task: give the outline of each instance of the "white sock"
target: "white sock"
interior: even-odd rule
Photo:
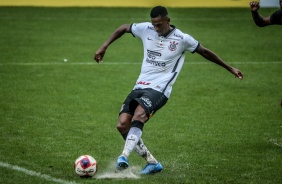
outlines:
[[[155,164],[159,162],[153,157],[153,156],[147,148],[141,138],[140,138],[139,142],[138,142],[134,148],[134,149],[138,154],[139,155],[144,158],[147,162],[147,163],[151,163]]]
[[[129,155],[132,151],[139,141],[141,137],[142,133],[142,130],[136,127],[131,127],[131,128],[127,136],[123,152],[122,151],[122,155],[126,156],[127,158]]]

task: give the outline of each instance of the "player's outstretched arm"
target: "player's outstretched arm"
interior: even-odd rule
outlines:
[[[213,52],[210,50],[206,48],[201,45],[200,45],[196,51],[196,52],[202,56],[206,59],[219,65],[226,69],[234,75],[235,77],[240,79],[241,81],[243,78],[243,73],[239,70],[227,64],[218,56]]]
[[[110,44],[119,38],[125,33],[129,33],[130,31],[130,24],[125,24],[123,25],[122,25],[113,32],[112,34],[104,43],[95,53],[94,57],[94,61],[95,59],[97,63],[101,62],[105,54],[106,50]]]
[[[263,17],[260,15],[259,15],[258,11],[260,7],[259,2],[252,1],[251,3],[250,1],[250,8],[252,15],[253,20],[257,26],[262,27],[263,27],[267,26],[271,24],[270,20],[270,16],[268,17]]]

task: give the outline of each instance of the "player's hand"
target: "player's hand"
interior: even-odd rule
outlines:
[[[253,11],[254,12],[259,10],[260,6],[259,2],[252,1],[251,3],[250,1],[250,7],[251,11]]]
[[[235,68],[232,67],[230,70],[230,72],[234,74],[235,76],[235,78],[239,78],[241,81],[243,78],[243,73],[239,70]]]
[[[104,47],[102,47],[96,51],[94,57],[94,61],[95,59],[97,63],[103,62],[102,61],[105,54],[106,50]]]

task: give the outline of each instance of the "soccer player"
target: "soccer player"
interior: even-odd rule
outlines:
[[[208,60],[219,65],[227,70],[239,79],[243,79],[243,74],[237,69],[225,63],[220,57],[210,50],[206,48],[191,36],[182,32],[173,25],[170,24],[170,19],[166,8],[161,6],[156,6],[150,11],[151,22],[136,23],[130,24],[125,24],[116,29],[112,34],[96,52],[94,58],[98,63],[101,62],[109,45],[126,33],[131,33],[133,37],[142,39],[144,50],[144,57],[140,74],[133,89],[124,102],[120,110],[117,128],[125,140],[124,148],[122,154],[117,158],[116,170],[125,170],[129,165],[128,158],[131,152],[134,150],[147,161],[147,165],[142,169],[141,174],[150,174],[160,172],[163,168],[162,164],[156,160],[145,145],[141,137],[144,124],[161,108],[165,105],[172,91],[172,87],[178,76],[184,62],[186,51],[193,53],[198,53]]]
[[[256,25],[260,27],[264,27],[270,25],[282,25],[282,0],[279,0],[280,4],[280,10],[278,10],[271,15],[267,17],[264,17],[259,14],[258,11],[260,7],[260,6],[259,2],[255,2],[255,1],[250,2],[250,7],[252,14],[253,19]]]

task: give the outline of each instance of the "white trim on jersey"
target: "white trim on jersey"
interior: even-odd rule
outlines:
[[[144,49],[144,56],[140,74],[133,89],[138,89],[151,88],[158,91],[162,92],[168,99],[171,93],[173,84],[174,84],[183,65],[185,57],[185,52],[188,51],[194,53],[199,46],[199,42],[189,35],[184,33],[172,26],[174,28],[168,35],[164,36],[159,36],[155,30],[152,24],[148,22],[142,23],[135,23],[131,25],[131,32],[133,36],[142,40]]]

